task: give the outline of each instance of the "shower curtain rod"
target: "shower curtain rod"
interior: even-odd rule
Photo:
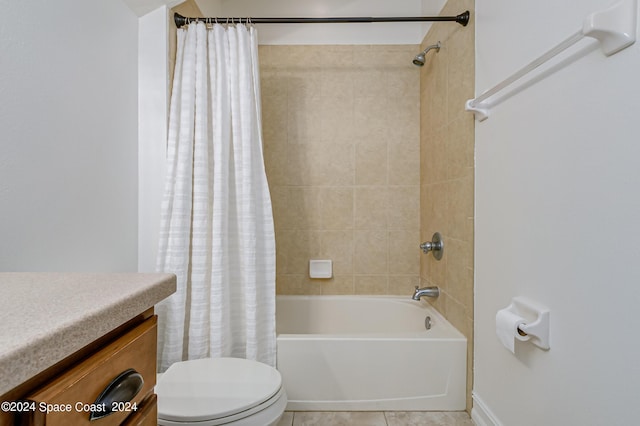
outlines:
[[[466,11],[456,16],[441,16],[427,17],[429,16],[417,17],[336,17],[314,18],[246,18],[217,17],[197,18],[186,17],[174,12],[174,20],[177,27],[179,28],[192,22],[202,22],[210,24],[217,23],[225,24],[226,23],[244,22],[255,24],[275,24],[298,23],[366,23],[389,22],[427,22],[454,21],[463,26],[467,26],[469,19],[470,11]]]

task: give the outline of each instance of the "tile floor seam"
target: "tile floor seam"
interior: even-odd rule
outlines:
[[[359,426],[371,425],[386,426],[410,426],[415,425],[446,426],[472,426],[476,425],[465,411],[441,412],[389,411],[357,412],[341,411],[337,412],[331,411],[306,411],[300,412],[286,411],[277,426],[299,426],[303,425],[336,426],[346,425],[345,421],[350,422],[355,421],[354,425]],[[363,423],[364,416],[369,423]],[[357,417],[352,420],[352,416]]]

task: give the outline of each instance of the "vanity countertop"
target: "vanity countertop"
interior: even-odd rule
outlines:
[[[65,358],[148,309],[176,291],[176,277],[171,274],[118,273],[112,274],[65,273],[0,273],[0,396]]]

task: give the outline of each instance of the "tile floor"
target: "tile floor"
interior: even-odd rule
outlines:
[[[286,411],[277,426],[372,426],[474,426],[474,423],[466,412],[294,412]]]

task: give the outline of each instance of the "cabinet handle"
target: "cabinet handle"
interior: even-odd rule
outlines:
[[[111,381],[98,397],[94,404],[97,410],[90,412],[89,421],[97,420],[119,411],[113,411],[114,403],[123,403],[130,402],[140,391],[144,384],[143,376],[133,369],[127,369]]]

